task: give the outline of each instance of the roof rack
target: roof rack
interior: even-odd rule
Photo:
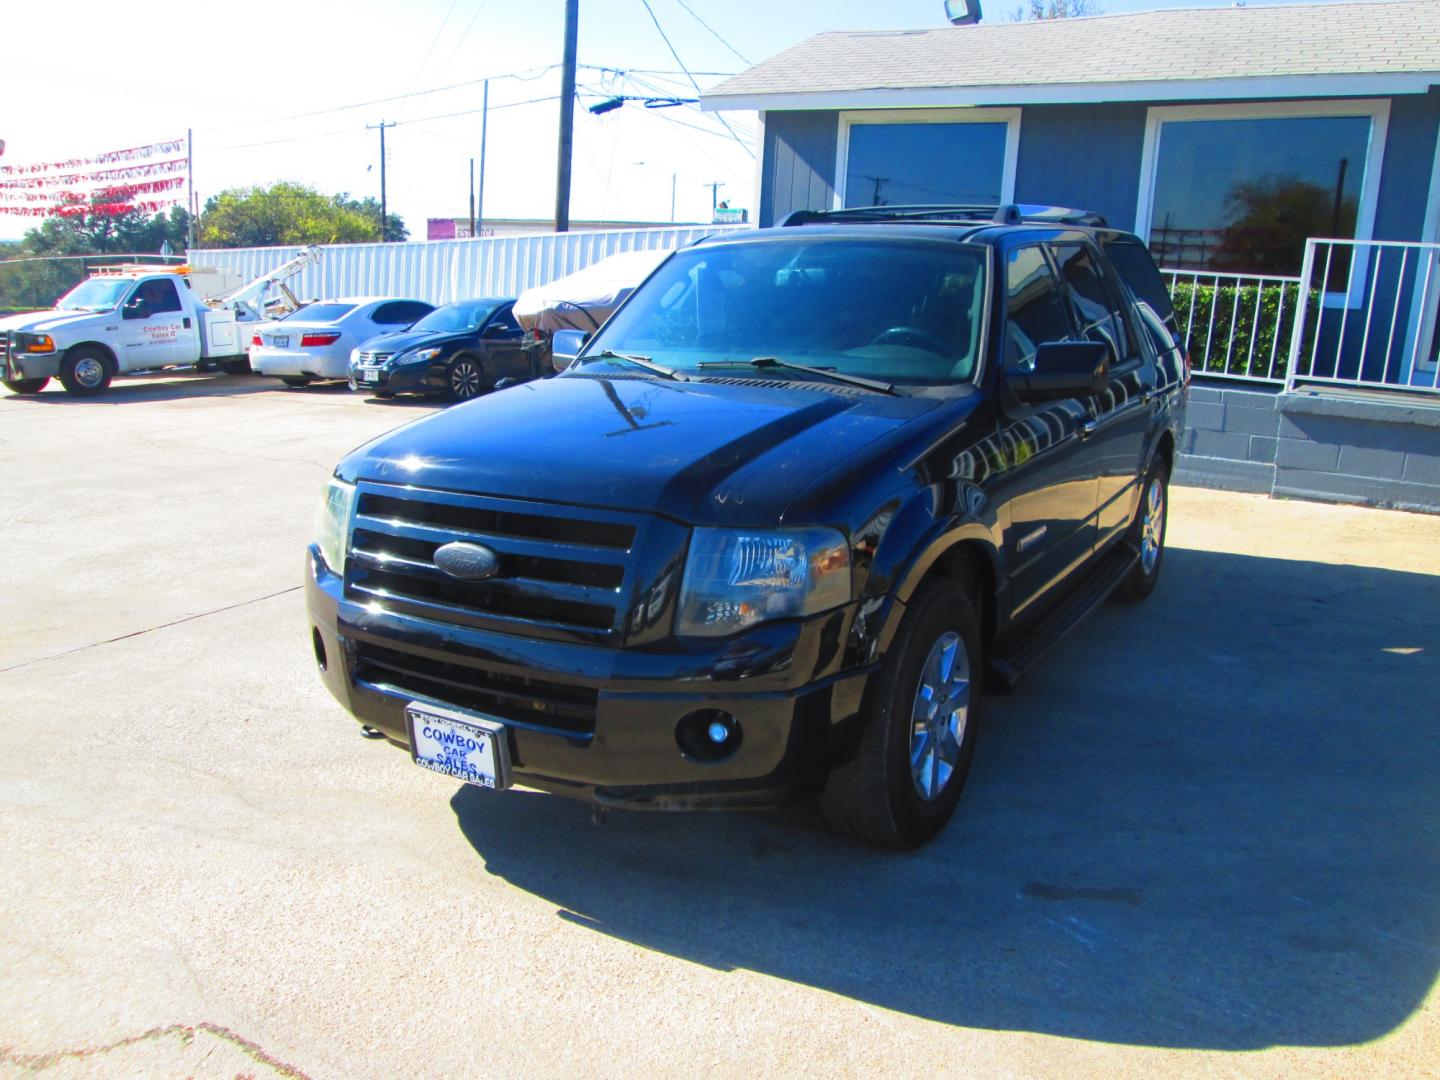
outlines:
[[[829,211],[798,210],[789,214],[779,224],[779,228],[816,223],[871,222],[880,221],[915,223],[960,221],[982,224],[1020,224],[1024,223],[1104,227],[1108,224],[1103,216],[1094,212],[1064,207],[1032,204],[922,204],[910,205],[847,208]]]

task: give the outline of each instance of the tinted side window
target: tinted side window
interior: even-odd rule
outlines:
[[[183,310],[178,293],[173,282],[165,279],[156,279],[143,282],[137,294],[147,301],[151,315],[170,312],[179,312]]]
[[[1012,250],[1008,256],[1007,275],[1007,297],[1006,366],[1010,368],[1032,368],[1038,344],[1070,338],[1072,331],[1055,275],[1040,245],[1032,245]]]
[[[1114,240],[1106,244],[1106,253],[1121,278],[1138,299],[1148,304],[1163,319],[1170,321],[1174,315],[1169,291],[1160,273],[1146,248],[1136,240]]]
[[[1072,307],[1082,337],[1096,341],[1109,341],[1118,361],[1130,356],[1120,297],[1105,279],[1093,253],[1082,244],[1061,244],[1052,248],[1062,278],[1067,284]]]
[[[520,332],[522,329],[514,316],[512,307],[506,306],[494,315],[489,325],[495,327],[499,327],[511,332]]]
[[[410,301],[402,304],[402,313],[405,323],[409,325],[419,320],[434,310],[432,305],[422,302]]]
[[[428,312],[429,308],[411,301],[395,301],[379,305],[371,316],[371,321],[378,324],[390,326],[408,326]]]

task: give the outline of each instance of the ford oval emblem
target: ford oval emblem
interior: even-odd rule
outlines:
[[[485,546],[466,542],[451,542],[440,547],[434,552],[433,561],[438,568],[452,577],[463,580],[483,580],[494,576],[499,568],[499,559],[495,552]]]

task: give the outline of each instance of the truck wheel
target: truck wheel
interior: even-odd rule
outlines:
[[[29,395],[38,394],[50,381],[48,377],[21,379],[8,379],[0,380],[13,393],[19,395]]]
[[[221,366],[226,374],[239,376],[250,375],[252,371],[248,357],[240,357],[222,361]]]
[[[462,353],[451,362],[447,372],[447,384],[450,398],[457,401],[469,400],[479,395],[485,388],[485,377],[483,367],[478,359],[472,354]]]
[[[1114,592],[1111,598],[1121,603],[1137,603],[1148,597],[1155,589],[1162,566],[1168,513],[1168,471],[1163,460],[1157,460],[1147,473],[1141,489],[1140,504],[1126,541],[1141,554],[1139,559]]]
[[[936,835],[952,815],[965,784],[973,754],[981,702],[983,662],[979,621],[969,591],[953,582],[936,580],[922,585],[909,606],[891,648],[867,691],[861,719],[864,726],[853,758],[831,771],[819,802],[832,830],[862,842],[889,849],[913,848]]]
[[[308,385],[311,380],[307,377],[303,376],[281,376],[281,381],[285,386],[293,388],[302,388]]]
[[[69,351],[61,365],[59,376],[64,388],[74,396],[94,396],[108,388],[113,375],[108,358],[96,349],[83,347]]]

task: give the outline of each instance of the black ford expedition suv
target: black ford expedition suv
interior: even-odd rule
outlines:
[[[403,427],[349,454],[328,484],[308,558],[308,602],[315,655],[327,687],[367,730],[411,752],[418,764],[486,787],[524,785],[613,807],[751,806],[815,794],[836,830],[878,845],[903,848],[931,838],[954,812],[972,758],[984,686],[999,690],[1106,596],[1138,601],[1154,588],[1163,562],[1168,480],[1182,423],[1189,375],[1167,293],[1143,243],[1092,215],[1050,207],[894,207],[791,215],[784,226],[715,237],[672,254],[583,346],[577,331],[556,334],[556,353],[579,352],[564,374],[490,395]]]

